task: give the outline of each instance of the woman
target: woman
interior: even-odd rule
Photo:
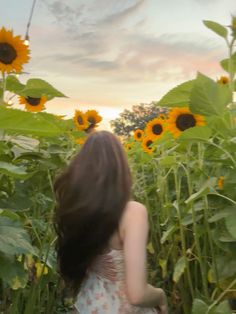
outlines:
[[[164,291],[147,284],[146,277],[146,246],[148,231],[148,220],[146,208],[141,204],[130,200],[131,178],[127,160],[121,144],[117,138],[112,133],[105,131],[91,133],[80,151],[63,174],[55,181],[55,193],[57,200],[57,205],[55,215],[55,224],[58,237],[57,248],[59,266],[60,272],[65,281],[73,290],[76,296],[75,307],[80,314],[127,314],[131,313],[144,314],[158,313],[167,314],[167,303]]]

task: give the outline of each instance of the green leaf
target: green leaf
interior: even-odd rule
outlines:
[[[217,213],[216,213],[210,218],[208,220],[209,223],[213,223],[218,221],[231,215],[236,209],[235,207],[231,207],[227,208]]]
[[[159,165],[162,167],[166,167],[168,168],[170,167],[176,163],[176,159],[175,156],[165,156],[159,161]]]
[[[30,241],[29,237],[26,231],[22,227],[19,222],[8,219],[10,218],[0,216],[0,250],[2,253],[11,255],[25,253],[30,253],[34,254],[34,249],[31,244]]]
[[[13,75],[9,75],[8,77],[7,75],[6,82],[6,90],[10,91],[16,94],[20,94],[19,93],[25,86],[24,84],[20,83],[20,82],[17,77]]]
[[[185,257],[181,257],[177,262],[174,269],[173,277],[173,281],[176,283],[178,282],[180,278],[183,274],[185,270],[186,266],[185,259]]]
[[[233,313],[229,306],[229,302],[226,300],[222,302],[216,307],[215,312],[215,314],[233,314]]]
[[[199,299],[194,299],[193,304],[192,310],[191,314],[206,314],[208,310],[208,307],[206,303]]]
[[[190,108],[191,112],[198,114],[209,116],[215,115],[218,116],[222,116],[226,110],[226,106],[230,103],[231,99],[231,94],[229,86],[217,83],[208,77],[198,72],[197,78],[192,89],[190,99]]]
[[[201,189],[198,190],[198,192],[192,194],[185,202],[187,204],[201,197],[210,193],[213,194],[215,193],[214,187],[216,182],[216,178],[214,177],[206,181],[201,188]]]
[[[33,150],[37,148],[38,150],[39,142],[40,144],[39,140],[32,138],[21,135],[17,135],[19,136],[7,136],[3,139],[5,139],[10,142],[13,143],[22,148],[25,150],[28,150],[32,152]]]
[[[177,230],[177,227],[174,225],[170,226],[165,232],[164,231],[161,239],[161,244],[164,244],[167,239]]]
[[[203,215],[197,215],[193,220],[193,216],[194,215],[190,214],[188,215],[183,218],[181,223],[185,226],[187,226],[199,221],[202,219]]]
[[[0,162],[0,173],[2,173],[6,175],[11,176],[15,178],[18,178],[23,179],[27,178],[32,174],[27,173],[25,168],[21,166],[17,166],[13,164],[1,161]]]
[[[236,239],[236,211],[235,211],[230,215],[228,215],[225,219],[226,226],[228,231],[233,238]]]
[[[21,95],[25,97],[29,96],[32,97],[41,98],[39,97],[44,96],[49,100],[50,100],[55,97],[66,97],[65,95],[56,89],[51,85],[45,81],[41,79],[29,79],[26,84],[25,88],[20,91],[20,95]]]
[[[220,24],[216,22],[208,20],[204,20],[203,22],[205,25],[207,27],[220,36],[224,38],[227,38],[228,31],[227,28]]]
[[[25,288],[26,285],[28,280],[28,276],[21,263],[12,258],[8,258],[2,255],[0,255],[0,278],[5,282],[14,290],[18,289],[19,288]]]
[[[194,80],[190,80],[190,81],[185,82],[172,89],[164,96],[161,99],[158,103],[159,106],[170,107],[184,107],[188,106],[190,100],[190,96],[191,90],[193,86]]]
[[[154,248],[153,247],[152,242],[149,242],[148,246],[147,244],[147,249],[150,254],[154,254],[155,252]]]
[[[221,61],[220,63],[222,67],[225,71],[229,73],[232,72],[234,75],[236,72],[236,52],[230,57],[232,58],[228,58]]]
[[[211,137],[212,133],[211,129],[206,126],[195,126],[197,127],[193,127],[186,130],[180,135],[179,140],[198,140],[196,141],[203,140],[207,140]]]
[[[9,108],[0,107],[0,128],[9,133],[13,133],[14,134],[18,133],[23,134],[31,134],[39,136],[57,136],[65,132],[65,130],[60,122],[56,123],[56,118],[47,118],[53,115],[48,114],[25,112],[20,110]]]

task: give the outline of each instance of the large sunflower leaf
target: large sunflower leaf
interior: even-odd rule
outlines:
[[[0,173],[11,176],[15,178],[25,179],[26,178],[32,175],[32,172],[31,174],[26,172],[26,169],[22,166],[17,166],[13,164],[7,162],[1,161],[0,162]]]
[[[228,58],[221,61],[220,63],[223,69],[227,72],[232,72],[234,75],[236,72],[236,52],[230,57],[232,58]]]
[[[227,28],[220,24],[216,22],[208,20],[204,20],[203,22],[206,27],[210,29],[214,32],[220,36],[224,38],[227,38],[228,31]]]
[[[7,257],[3,255],[0,255],[0,278],[5,282],[10,285],[10,287],[14,290],[18,289],[19,288],[23,288],[26,286],[28,279],[28,275],[23,266],[20,262],[15,260],[15,258],[11,257]]]
[[[188,106],[190,99],[190,95],[194,82],[194,80],[190,80],[185,82],[170,90],[167,94],[163,96],[159,102],[157,102],[157,105],[165,107],[184,107]]]
[[[13,92],[17,94],[25,87],[25,85],[21,83],[20,82],[17,77],[13,75],[9,75],[8,77],[7,75],[6,82],[6,90]]]
[[[233,238],[236,239],[236,211],[235,211],[230,215],[225,218],[225,220],[226,226],[228,231]]]
[[[221,116],[224,114],[226,107],[231,101],[231,93],[229,88],[227,85],[219,84],[210,78],[200,73],[198,74],[191,92],[190,99],[190,108],[191,112],[198,114],[209,116],[215,115],[217,116]]]
[[[199,299],[194,299],[193,304],[192,310],[191,314],[206,314],[208,310],[208,305],[203,301]]]
[[[11,109],[0,107],[0,130],[3,130],[13,134],[31,134],[39,136],[57,136],[65,132],[65,129],[61,121],[57,123],[57,119],[52,115],[45,113],[37,113],[25,112],[21,110],[15,109]]]
[[[24,230],[20,223],[16,221],[14,221],[6,217],[1,216],[0,219],[0,252],[11,255],[18,254],[26,253],[30,253],[34,254],[36,252],[35,251],[30,242],[30,240],[26,230]]]
[[[198,140],[196,141],[203,140],[208,140],[211,136],[212,132],[211,129],[206,126],[195,126],[197,127],[193,127],[186,130],[180,135],[179,139],[182,140]]]
[[[31,96],[29,97],[41,98],[39,97],[44,96],[49,100],[50,100],[55,97],[66,97],[65,95],[53,87],[52,85],[41,79],[29,79],[26,84],[25,88],[20,91],[20,95],[25,96],[23,97]]]

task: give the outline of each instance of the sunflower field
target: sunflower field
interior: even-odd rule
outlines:
[[[156,105],[168,108],[166,115],[158,116],[147,124],[144,130],[136,130],[132,137],[124,142],[134,179],[133,197],[147,206],[150,220],[150,235],[148,245],[148,273],[150,282],[163,288],[168,295],[170,314],[233,314],[236,310],[236,132],[236,105],[233,99],[233,94],[236,89],[236,53],[234,49],[236,37],[236,19],[232,17],[232,24],[227,28],[213,21],[204,21],[205,25],[225,40],[229,50],[228,58],[221,61],[221,65],[227,74],[216,81],[199,72],[194,80],[185,82],[169,91]],[[69,119],[44,112],[48,101],[56,97],[67,97],[43,79],[31,78],[23,84],[18,76],[23,69],[23,65],[30,60],[30,50],[19,36],[14,36],[12,31],[1,28],[0,33],[0,69],[2,76],[0,83],[0,270],[0,313],[9,314],[34,314],[69,313],[73,302],[58,276],[54,244],[56,239],[53,227],[53,212],[54,208],[53,183],[56,176],[66,165],[86,139],[86,135],[95,130],[102,118],[95,110],[76,111],[73,119]],[[19,104],[24,110],[12,109],[15,103]]]

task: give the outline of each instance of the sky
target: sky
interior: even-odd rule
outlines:
[[[231,15],[236,15],[236,9],[235,0],[79,0],[36,0],[35,6],[29,31],[30,40],[31,60],[24,68],[25,74],[20,75],[20,80],[24,82],[30,78],[42,78],[69,97],[67,98],[56,98],[46,103],[47,111],[72,117],[75,110],[96,109],[103,117],[103,125],[108,125],[110,119],[116,118],[122,111],[140,103],[148,103],[158,100],[173,87],[196,76],[197,70],[215,79],[225,74],[218,64],[220,60],[227,57],[227,49],[223,39],[217,36],[203,25],[203,20],[213,20],[224,25],[230,25]],[[13,30],[15,35],[25,36],[26,28],[33,0],[0,0],[1,15],[0,20],[0,25]]]

